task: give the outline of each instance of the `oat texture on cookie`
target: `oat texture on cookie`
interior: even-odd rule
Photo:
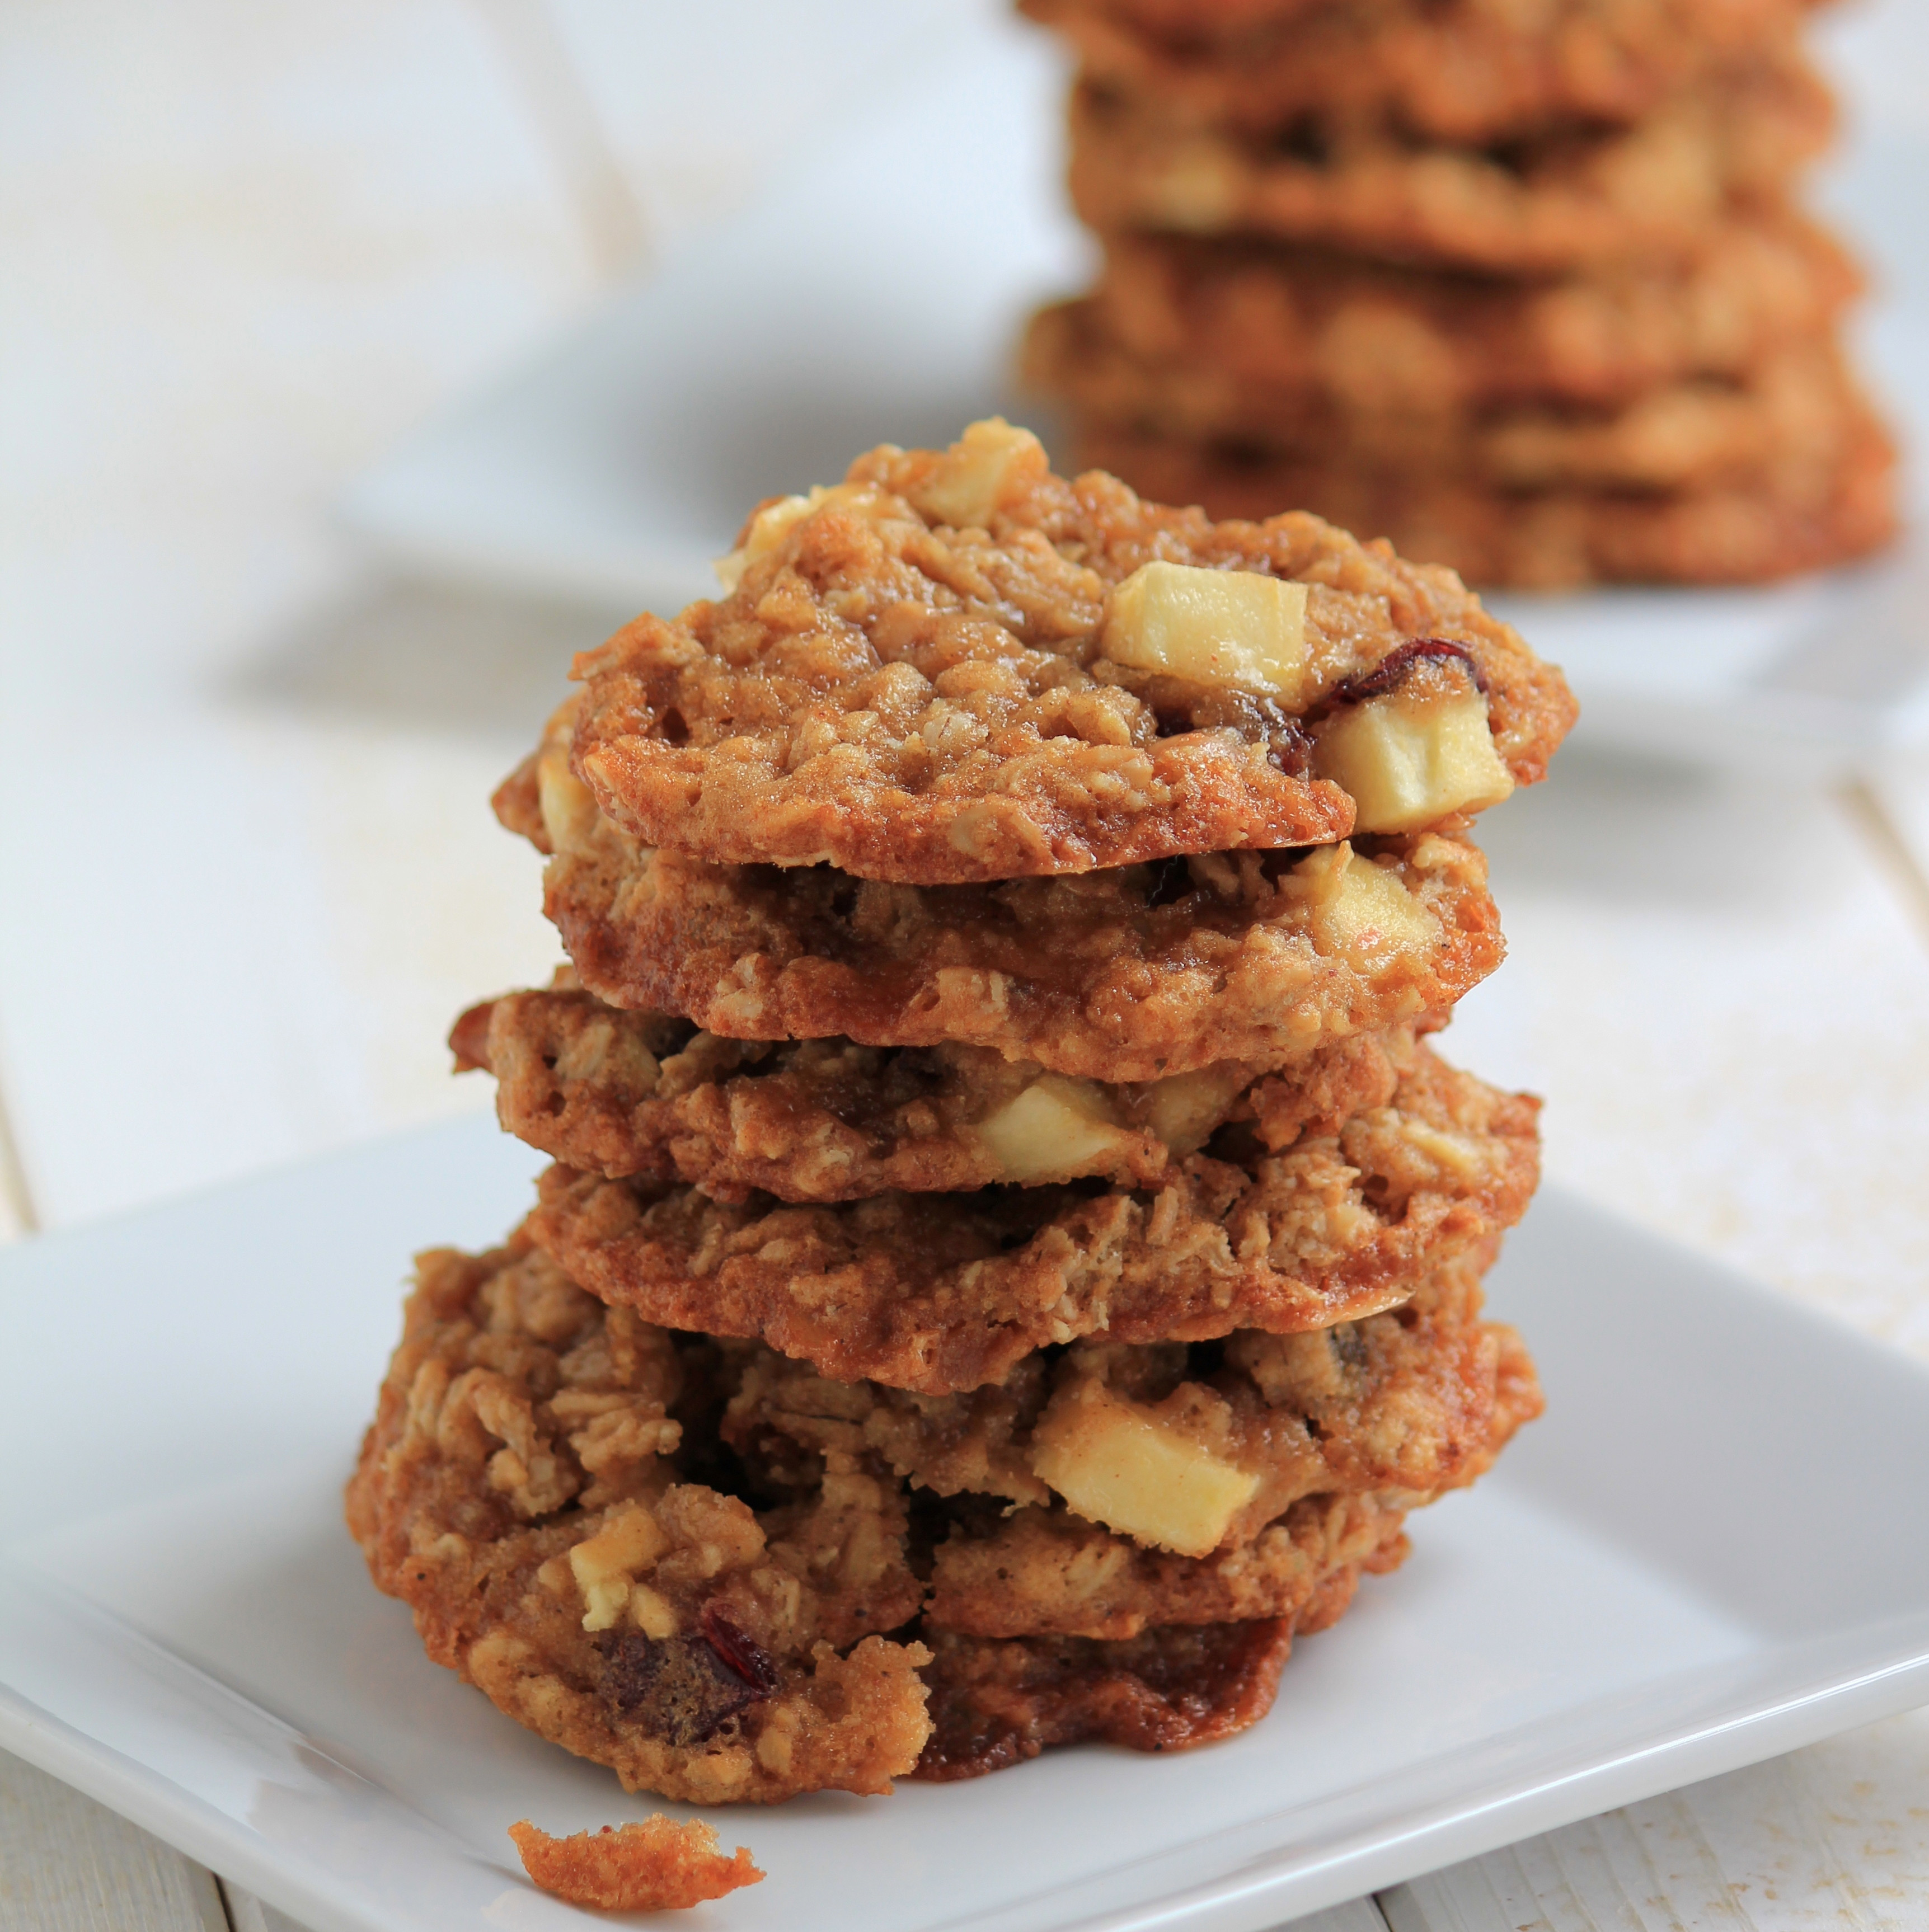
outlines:
[[[1021,0],[1022,10],[1065,38],[1082,62],[1070,103],[1070,197],[1104,254],[1096,286],[1034,316],[1022,358],[1026,380],[1070,412],[1080,460],[1118,472],[1148,494],[1241,518],[1304,506],[1479,583],[1554,588],[1598,581],[1754,582],[1844,560],[1879,547],[1894,529],[1893,446],[1842,357],[1838,331],[1860,279],[1840,248],[1800,212],[1800,178],[1831,139],[1834,105],[1803,51],[1801,0],[1554,0],[1530,9],[1486,8],[1474,0],[1324,0],[1182,9],[1136,0]]]
[[[1078,1744],[1162,1753],[1209,1746],[1266,1716],[1293,1648],[1403,1561],[1413,1513],[1480,1477],[1542,1400],[1520,1336],[1483,1312],[1483,1280],[1537,1184],[1538,1102],[1458,1070],[1434,1049],[1456,1004],[1503,956],[1477,825],[1545,769],[1574,716],[1564,682],[1450,575],[1299,513],[1227,524],[1147,502],[1108,476],[1054,476],[1029,434],[992,422],[944,450],[876,449],[835,484],[754,511],[722,566],[724,595],[668,622],[644,618],[576,664],[578,685],[494,800],[498,818],[544,854],[544,904],[569,958],[548,986],[482,999],[454,1022],[456,1068],[492,1077],[502,1125],[554,1162],[502,1248],[424,1253],[346,1504],[374,1582],[410,1611],[425,1649],[514,1720],[640,1790],[700,1804],[885,1794],[898,1778],[956,1780]],[[756,1876],[747,1858],[664,1820],[560,1840],[517,1826],[532,1878],[582,1902],[642,1909],[717,1896]]]

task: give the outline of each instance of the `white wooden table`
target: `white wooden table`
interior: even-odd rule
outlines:
[[[218,0],[22,0],[0,16],[0,1232],[68,1225],[488,1100],[448,1076],[442,1034],[464,1002],[544,972],[555,956],[530,854],[494,826],[484,796],[527,742],[571,650],[621,614],[539,608],[389,581],[332,534],[326,506],[346,478],[427,413],[516,357],[597,291],[728,210],[957,0],[626,7],[597,0],[340,0],[324,9]],[[1449,1049],[1482,1074],[1545,1093],[1549,1171],[1569,1184],[1909,1350],[1929,1354],[1929,765],[1826,791],[1574,756],[1552,785],[1495,815],[1488,833],[1514,957],[1466,1006]],[[1929,1924],[1929,1714],[1918,1714],[1570,1828],[1324,1916],[1321,1932],[1917,1928]],[[272,1912],[37,1772],[0,1760],[0,1926],[279,1932]],[[1920,74],[1865,61],[1864,113],[1929,121]]]

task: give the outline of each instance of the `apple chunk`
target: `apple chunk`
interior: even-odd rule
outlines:
[[[1309,652],[1305,630],[1307,586],[1252,572],[1212,569],[1157,561],[1142,565],[1112,592],[1101,639],[1102,654],[1115,664],[1205,685],[1237,688],[1298,699],[1307,680]]]
[[[1376,865],[1354,851],[1349,841],[1315,850],[1290,875],[1294,889],[1310,897],[1314,944],[1323,955],[1342,956],[1364,971],[1384,964],[1390,956],[1418,954],[1438,943],[1440,929],[1437,917],[1408,890],[1399,871]]]
[[[1036,436],[996,416],[973,423],[922,480],[911,487],[908,498],[922,515],[937,524],[957,529],[988,528],[1006,491],[1048,474],[1049,464]]]
[[[1142,1407],[1114,1395],[1096,1381],[1081,1378],[1055,1396],[1034,1432],[1031,1460],[1034,1472],[1060,1495],[1074,1513],[1144,1544],[1198,1558],[1218,1547],[1234,1519],[1258,1490],[1259,1476],[1229,1464]]]
[[[1421,687],[1402,688],[1342,710],[1323,726],[1317,737],[1313,760],[1316,774],[1338,784],[1355,802],[1357,831],[1392,833],[1416,830],[1458,812],[1478,811],[1507,798],[1514,787],[1512,776],[1494,748],[1484,694],[1475,688],[1446,693]]]
[[[1048,1178],[1082,1174],[1109,1164],[1130,1138],[1116,1125],[1097,1082],[1048,1075],[1030,1085],[1001,1108],[977,1124],[975,1131],[999,1163],[1004,1182],[1024,1185]]]

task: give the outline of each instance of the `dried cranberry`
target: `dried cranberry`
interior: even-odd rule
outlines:
[[[1488,689],[1484,675],[1469,650],[1462,644],[1443,638],[1426,638],[1410,640],[1399,645],[1371,670],[1344,680],[1334,689],[1330,701],[1336,704],[1356,704],[1382,694],[1396,687],[1417,663],[1426,659],[1456,658],[1464,664],[1477,688],[1484,693]]]

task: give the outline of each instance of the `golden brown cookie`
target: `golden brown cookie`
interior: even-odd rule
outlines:
[[[930,1496],[960,1499],[950,1539],[939,1546],[933,1580],[941,1622],[990,1636],[1070,1629],[1094,1636],[1129,1636],[1148,1622],[1192,1620],[1177,1603],[1091,1605],[1105,1572],[1118,1588],[1130,1568],[1123,1552],[1094,1562],[1096,1526],[1168,1556],[1205,1558],[1248,1550],[1304,1498],[1320,1498],[1321,1540],[1280,1553],[1301,1570],[1330,1568],[1334,1535],[1356,1536],[1359,1522],[1322,1514],[1334,1498],[1372,1496],[1376,1509],[1404,1508],[1472,1480],[1540,1401],[1531,1366],[1511,1330],[1480,1321],[1480,1282],[1492,1246],[1463,1253],[1424,1280],[1400,1307],[1330,1328],[1282,1336],[1242,1330],[1222,1343],[1079,1344],[1024,1358],[1000,1382],[948,1396],[920,1396],[870,1382],[838,1383],[761,1347],[742,1353],[720,1432],[762,1480],[806,1487],[819,1460],[846,1456],[884,1468]],[[1235,1617],[1280,1613],[1292,1605],[1276,1600],[1252,1607],[1257,1566],[1248,1564]],[[1137,1467],[1148,1486],[1136,1494],[1119,1472]]]
[[[982,1047],[875,1048],[840,1039],[774,1042],[727,1040],[659,1015],[615,1009],[581,988],[566,968],[549,990],[512,993],[470,1010],[451,1034],[460,1068],[487,1067],[497,1079],[497,1113],[505,1129],[568,1167],[608,1178],[691,1184],[717,1201],[741,1201],[758,1190],[792,1202],[850,1201],[887,1192],[967,1192],[999,1184],[1040,1186],[1094,1176],[1139,1187],[1155,1186],[1228,1122],[1248,1123],[1264,1146],[1282,1148],[1314,1120],[1335,1132],[1346,1116],[1386,1101],[1412,1050],[1412,1028],[1336,1040],[1284,1075],[1231,1061],[1154,1082],[1074,1081]]]
[[[1739,484],[1784,496],[1803,489],[1805,479],[1833,476],[1868,414],[1832,342],[1820,338],[1785,344],[1744,372],[1662,386],[1622,405],[1513,404],[1480,412],[1353,407],[1328,396],[1246,381],[1215,364],[1144,362],[1107,334],[1096,307],[1072,304],[1036,317],[1028,342],[1028,376],[1068,400],[1082,424],[1159,440],[1232,446],[1253,453],[1434,482],[1514,490],[1566,486],[1627,490],[1702,491]]]
[[[1838,458],[1822,472],[1759,487],[1739,482],[1697,492],[1645,493],[1566,488],[1520,493],[1357,470],[1343,464],[1300,463],[1219,452],[1201,446],[1094,430],[1082,440],[1092,458],[1138,477],[1146,488],[1196,498],[1225,514],[1257,512],[1269,501],[1311,501],[1361,528],[1386,532],[1406,554],[1429,557],[1480,584],[1564,590],[1595,582],[1754,584],[1846,562],[1880,548],[1896,531],[1895,450],[1881,425],[1866,408],[1855,416]]]
[[[1424,138],[1478,146],[1535,133],[1558,122],[1624,125],[1648,114],[1760,44],[1786,39],[1802,19],[1800,0],[1540,0],[1527,7],[1466,0],[1418,7],[1409,0],[1311,0],[1264,8],[1186,6],[1173,18],[1125,0],[1021,0],[1021,10],[1065,36],[1094,81],[1171,101],[1196,120],[1264,137],[1305,118],[1384,122]]]
[[[716,866],[640,847],[601,817],[554,744],[543,760],[515,773],[496,796],[502,820],[550,852],[544,900],[584,986],[614,1006],[684,1016],[716,1035],[764,1041],[842,1036],[871,1046],[982,1046],[1064,1075],[1116,1082],[1155,1080],[1232,1059],[1281,1066],[1334,1040],[1418,1022],[1444,1011],[1498,964],[1504,951],[1480,854],[1472,845],[1435,833],[1344,842],[1304,854],[1244,852],[988,886],[890,886],[830,869]]]
[[[1310,123],[1286,139],[1258,142],[1186,120],[1171,104],[1082,83],[1072,98],[1070,189],[1080,218],[1102,232],[1141,229],[1192,235],[1261,236],[1400,261],[1424,262],[1519,274],[1559,273],[1642,257],[1700,252],[1718,227],[1750,206],[1780,198],[1794,172],[1826,146],[1834,118],[1828,92],[1790,43],[1770,46],[1628,129],[1558,131],[1493,151],[1414,142],[1387,130]]]
[[[1213,1154],[1190,1156],[1156,1192],[1093,1191],[1094,1185],[990,1190],[973,1195],[892,1194],[833,1207],[718,1203],[697,1192],[549,1170],[524,1232],[574,1279],[608,1302],[668,1327],[758,1338],[838,1380],[874,1379],[932,1395],[999,1381],[1034,1348],[1092,1336],[1123,1342],[1210,1339],[1245,1327],[1288,1334],[1354,1318],[1406,1300],[1430,1271],[1492,1238],[1523,1213],[1538,1178],[1537,1102],[1498,1092],[1445,1065],[1422,1046],[1388,1105],[1351,1117],[1335,1134],[1306,1133],[1275,1154],[1232,1132]]]
[[[1554,401],[1603,407],[1624,405],[1657,388],[1699,377],[1741,376],[1784,344],[1824,335],[1862,286],[1861,275],[1835,240],[1789,211],[1776,207],[1724,224],[1692,256],[1631,262],[1586,274],[1520,280],[1374,262],[1322,249],[1150,234],[1108,236],[1100,282],[1086,300],[1045,310],[1033,329],[1028,370],[1045,389],[1055,392],[1066,344],[1089,333],[1140,363],[1354,418],[1377,415],[1417,421],[1423,436],[1440,419],[1466,420],[1498,409]]]
[[[1561,680],[1450,579],[1415,571],[1311,518],[1216,529],[1196,514],[1143,503],[1108,478],[1059,478],[1030,434],[994,422],[976,425],[949,452],[874,451],[835,488],[767,505],[746,525],[722,602],[694,603],[673,622],[646,614],[575,665],[586,686],[574,726],[573,766],[616,826],[642,842],[716,863],[830,864],[862,878],[932,885],[1078,872],[1188,854],[1320,844],[1345,836],[1354,822],[1346,794],[1312,769],[1303,720],[1340,687],[1418,636],[1462,643],[1486,698],[1496,746],[1518,783],[1538,776],[1566,724]]]
[[[1236,1633],[1184,1642],[1169,1628],[1260,1618],[1316,1629],[1343,1610],[1359,1575],[1399,1562],[1407,1511],[1476,1475],[1539,1399],[1512,1332],[1480,1322],[1478,1278],[1491,1243],[1424,1282],[1411,1306],[1304,1342],[1243,1334],[1222,1347],[1078,1348],[1029,1360],[1005,1388],[922,1405],[889,1390],[805,1377],[760,1347],[656,1329],[586,1294],[520,1240],[488,1255],[426,1254],[346,1504],[376,1582],[409,1604],[429,1652],[541,1736],[616,1769],[626,1785],[698,1802],[769,1801],[816,1788],[879,1792],[916,1762],[932,1734],[925,1700],[1018,1675],[1076,1728],[1016,1726],[1036,1744],[1090,1734],[1148,1748],[1226,1734],[1216,1721],[1190,1728],[1112,1678],[1124,1667],[1181,1694],[1184,1658],[1204,1662]],[[954,1710],[937,1755],[987,1769],[1010,1759],[962,1750]],[[1006,1516],[1018,1473],[1042,1497]],[[1214,1694],[1213,1709],[1264,1709]],[[1267,1523],[1259,1492],[1285,1506]]]

